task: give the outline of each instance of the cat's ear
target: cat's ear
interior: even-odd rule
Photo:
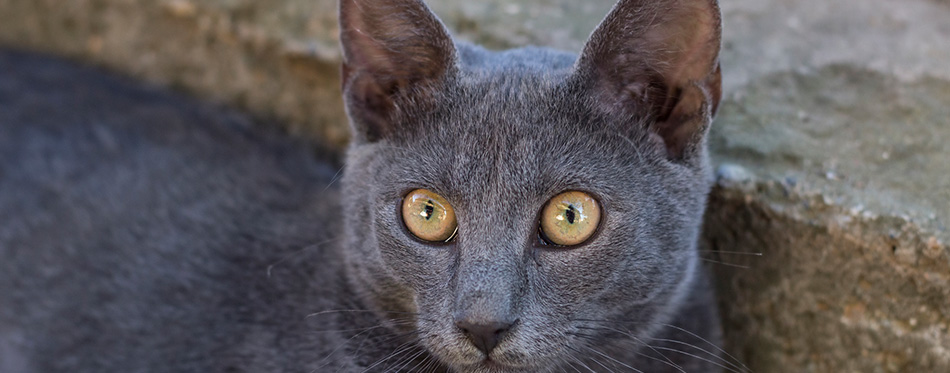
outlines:
[[[342,82],[345,101],[353,126],[355,141],[373,142],[395,131],[400,111],[409,109],[403,106],[424,104],[437,87],[455,67],[456,51],[453,41],[443,25],[421,0],[340,0],[340,36],[343,52]]]
[[[721,77],[719,65],[721,34],[720,12],[716,0],[621,0],[594,32],[585,46],[577,63],[576,75],[589,83],[597,106],[611,114],[630,116],[650,115],[651,136],[662,141],[671,160],[685,158],[703,140],[709,123],[717,110],[721,95]]]

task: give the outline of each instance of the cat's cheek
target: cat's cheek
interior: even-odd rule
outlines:
[[[616,258],[617,254],[610,248],[598,242],[576,248],[564,249],[539,249],[535,254],[535,267],[541,277],[560,282],[574,282],[582,278],[586,282],[597,282],[605,280],[618,264]]]
[[[402,283],[417,292],[435,287],[439,284],[446,284],[452,264],[451,248],[445,247],[430,247],[402,239],[388,241],[388,244],[381,244],[379,249],[387,270],[400,279]]]

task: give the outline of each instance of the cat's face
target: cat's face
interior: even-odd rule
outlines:
[[[411,59],[430,46],[434,51],[410,71],[402,71],[412,64],[359,65],[361,47],[356,36],[343,37],[349,66],[345,67],[348,105],[357,138],[348,153],[344,208],[347,227],[348,270],[352,281],[381,317],[412,322],[392,322],[389,326],[409,333],[442,363],[456,371],[487,372],[547,372],[604,349],[604,342],[626,343],[633,348],[666,321],[696,263],[695,244],[708,186],[703,136],[718,95],[699,89],[699,103],[689,102],[690,93],[658,94],[650,79],[631,79],[625,83],[612,83],[592,60],[609,59],[598,46],[600,38],[596,32],[577,65],[570,55],[532,49],[497,55],[467,46],[460,51],[431,41],[365,52],[378,60],[390,50],[414,50],[413,54],[387,57]],[[590,197],[600,217],[590,236],[572,245],[555,245],[542,227],[548,203],[559,194],[574,191]],[[433,242],[420,237],[403,215],[405,197],[419,188],[438,195],[453,209],[458,230],[448,240]],[[425,30],[431,38],[447,37],[428,19],[386,18],[372,24],[397,23],[372,39],[374,44],[405,29]],[[385,10],[390,13],[421,6],[412,1],[394,1]],[[382,17],[363,7],[356,19]],[[661,96],[663,103],[654,103],[655,97],[623,97],[633,94]],[[348,6],[344,1],[341,15],[346,29]],[[681,107],[697,109],[684,116]],[[719,74],[707,66],[704,74]],[[610,17],[599,30],[610,27]]]
[[[400,138],[352,147],[346,189],[349,195],[347,213],[360,217],[352,221],[358,260],[379,255],[378,261],[363,264],[370,282],[384,291],[393,286],[406,296],[383,303],[388,310],[417,312],[418,337],[429,349],[454,367],[479,366],[485,357],[455,324],[464,317],[497,318],[515,322],[489,356],[499,364],[535,371],[568,358],[573,349],[583,355],[592,336],[615,333],[604,320],[624,320],[632,322],[624,327],[639,335],[659,321],[695,260],[694,245],[706,188],[701,170],[666,160],[665,153],[649,147],[649,140],[619,131],[579,108],[577,98],[563,92],[563,81],[533,82],[531,91],[507,102],[489,92],[502,87],[455,87],[456,96],[439,103],[443,109],[415,123],[415,130]],[[596,198],[602,216],[594,235],[579,245],[565,247],[546,244],[539,234],[542,210],[548,200],[565,191],[582,191]],[[454,209],[459,231],[446,243],[429,243],[418,238],[406,227],[401,212],[404,196],[420,187],[440,194]]]

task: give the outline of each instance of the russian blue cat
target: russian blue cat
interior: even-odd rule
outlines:
[[[343,93],[353,132],[339,183],[332,155],[317,157],[311,147],[238,114],[94,70],[23,52],[0,52],[0,330],[0,372],[706,372],[742,369],[718,348],[720,331],[710,280],[700,266],[696,245],[710,181],[705,137],[720,100],[720,15],[715,0],[621,0],[592,35],[579,55],[533,47],[498,52],[456,41],[420,0],[343,0],[340,6]]]

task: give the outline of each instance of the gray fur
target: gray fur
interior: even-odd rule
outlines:
[[[0,186],[0,371],[77,372],[298,372],[427,371],[479,373],[587,371],[710,372],[733,363],[719,356],[717,319],[711,290],[695,249],[708,188],[708,164],[704,136],[718,101],[718,8],[705,1],[665,1],[675,15],[684,6],[715,13],[715,53],[694,70],[708,74],[687,79],[654,69],[633,69],[619,86],[603,67],[604,47],[636,38],[614,29],[641,31],[653,25],[617,28],[609,19],[630,20],[647,9],[638,1],[621,1],[580,57],[537,47],[497,52],[452,42],[441,24],[419,0],[357,2],[343,1],[344,92],[354,131],[341,183],[332,183],[336,169],[297,143],[255,125],[243,117],[87,69],[23,53],[0,53]],[[545,246],[538,241],[538,215],[547,200],[564,190],[582,190],[596,196],[605,214],[597,234],[574,249]],[[451,202],[459,218],[459,234],[447,244],[431,245],[413,238],[403,226],[397,207],[405,194],[416,187],[433,190]],[[507,318],[518,320],[487,358],[454,324],[460,318],[485,322]],[[675,58],[642,50],[645,65],[677,63]],[[637,56],[612,56],[626,62]]]

